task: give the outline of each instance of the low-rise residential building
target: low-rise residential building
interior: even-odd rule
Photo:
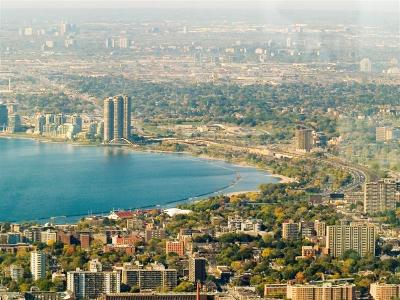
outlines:
[[[262,220],[253,218],[245,219],[245,220],[237,216],[233,217],[229,217],[228,220],[228,230],[238,232],[252,232],[257,233],[261,231],[262,225]]]
[[[270,299],[272,298],[283,299],[285,296],[286,298],[287,290],[287,284],[266,284],[264,287],[264,298]]]
[[[305,258],[312,258],[316,256],[318,252],[318,247],[314,246],[302,246],[302,257]]]

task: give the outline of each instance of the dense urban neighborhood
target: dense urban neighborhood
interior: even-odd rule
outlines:
[[[345,3],[345,8],[327,9],[315,2],[313,7],[284,4],[276,7],[226,3],[176,7],[142,8],[131,3],[81,6],[86,1],[62,8],[53,3],[34,5],[6,0],[0,21],[0,300],[17,299],[42,300],[78,299],[129,300],[236,300],[259,299],[322,300],[400,300],[400,53],[398,9],[371,10]]]

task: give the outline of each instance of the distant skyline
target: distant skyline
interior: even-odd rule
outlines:
[[[174,8],[178,7],[187,8],[249,8],[266,7],[270,8],[283,9],[321,10],[349,10],[353,11],[358,10],[389,12],[399,11],[399,1],[395,0],[371,0],[367,1],[351,0],[341,0],[337,1],[329,0],[320,1],[286,0],[266,0],[262,1],[258,0],[249,0],[245,1],[239,0],[220,0],[216,1],[182,0],[177,0],[173,1],[167,0],[148,1],[138,0],[109,1],[95,0],[54,0],[50,1],[24,0],[0,0],[0,3],[3,8],[60,8],[64,7],[89,8],[93,7],[100,8],[117,8],[121,7],[144,8]]]

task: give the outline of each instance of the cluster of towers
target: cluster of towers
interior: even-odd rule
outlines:
[[[111,97],[104,100],[104,142],[108,142],[119,139],[123,138],[130,141],[131,133],[131,98],[128,96],[116,96],[113,98]]]

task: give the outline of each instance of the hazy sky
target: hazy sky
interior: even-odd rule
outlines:
[[[155,1],[149,0],[145,1],[141,0],[110,0],[106,1],[102,0],[53,0],[49,1],[35,0],[0,0],[0,3],[4,9],[10,7],[15,8],[28,8],[35,7],[39,8],[48,7],[91,7],[95,8],[102,7],[111,7],[115,8],[122,7],[144,7],[148,8],[165,7],[191,7],[195,8],[216,7],[242,8],[261,7],[275,7],[281,9],[288,9],[292,8],[296,9],[319,10],[361,10],[384,11],[399,11],[399,0],[371,0],[367,1],[351,0],[311,0],[307,1],[301,0],[266,0],[262,1],[258,0],[218,0],[214,1],[206,0],[176,0],[172,1],[168,0],[159,0]]]

